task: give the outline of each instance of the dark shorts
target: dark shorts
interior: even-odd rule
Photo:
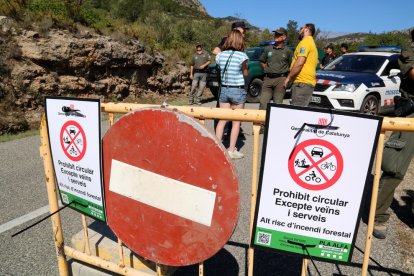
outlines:
[[[221,90],[219,99],[219,103],[241,104],[245,103],[246,99],[247,93],[244,88],[223,87],[222,88],[221,86]]]

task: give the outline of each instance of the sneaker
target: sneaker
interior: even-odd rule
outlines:
[[[228,153],[231,159],[240,159],[244,157],[244,154],[238,151],[237,150],[236,148],[233,152],[232,152],[228,150]]]
[[[378,239],[385,239],[386,237],[386,232],[387,228],[385,223],[374,222],[373,236],[376,237]]]

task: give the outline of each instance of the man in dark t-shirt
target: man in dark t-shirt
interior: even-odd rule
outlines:
[[[320,64],[320,68],[322,68],[332,61],[336,58],[336,56],[333,51],[333,47],[334,48],[332,44],[328,44],[325,48],[325,53],[326,53],[322,60]]]

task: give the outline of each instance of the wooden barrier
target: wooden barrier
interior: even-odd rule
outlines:
[[[253,123],[253,150],[251,198],[250,231],[250,237],[252,234],[252,230],[257,193],[259,154],[259,138],[260,124],[265,122],[266,112],[262,110],[235,110],[215,108],[184,106],[168,106],[169,109],[180,111],[188,115],[198,119],[203,123],[206,120],[218,119],[235,120]],[[149,275],[126,266],[123,259],[122,248],[122,241],[118,239],[120,259],[118,263],[109,262],[98,257],[90,255],[88,231],[85,219],[83,215],[82,220],[84,227],[84,232],[86,253],[78,251],[68,246],[64,246],[63,231],[59,212],[51,217],[53,233],[58,262],[59,271],[60,275],[69,275],[68,265],[66,258],[67,256],[110,271],[124,275]],[[385,117],[382,126],[377,149],[374,180],[366,240],[363,265],[361,275],[367,275],[368,264],[370,255],[373,228],[379,181],[381,173],[381,167],[382,155],[386,131],[414,131],[414,119],[410,118],[393,118]],[[40,152],[44,162],[44,169],[50,209],[51,213],[58,210],[58,200],[56,187],[54,170],[51,157],[45,116],[43,116],[40,128],[41,143]],[[127,113],[137,109],[151,107],[159,107],[159,105],[153,105],[114,103],[103,103],[101,106],[101,112],[109,113],[110,125],[114,124],[113,113]],[[254,248],[249,248],[248,253],[248,275],[253,275]],[[306,275],[307,265],[307,259],[304,258],[302,266],[302,275]],[[157,265],[157,274],[162,275],[163,273],[161,265]],[[199,275],[203,275],[203,264],[199,264]]]

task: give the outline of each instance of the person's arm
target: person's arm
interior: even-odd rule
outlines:
[[[265,48],[265,49],[261,55],[260,54],[259,61],[259,66],[264,70],[267,65],[266,62],[267,64],[267,48]]]
[[[221,49],[219,47],[215,47],[212,53],[212,54],[216,55],[221,52]]]
[[[326,63],[325,62],[326,54],[322,59],[322,60],[319,64],[320,69],[323,69],[324,65],[322,65]]]
[[[244,77],[247,77],[248,75],[248,60],[245,60],[242,64],[242,72]]]
[[[205,69],[211,62],[209,59],[208,61],[200,66],[200,69]]]
[[[287,87],[289,82],[290,82],[294,81],[302,69],[306,61],[306,57],[302,56],[299,56],[296,60],[290,71],[289,75],[286,78],[284,82],[284,87]]]
[[[194,67],[192,64],[190,67],[190,78],[192,81],[194,77],[193,76]]]
[[[409,79],[413,80],[414,82],[414,71],[413,66],[409,71],[407,75]]]
[[[212,54],[216,55],[224,50],[223,49],[225,43],[227,39],[227,37],[223,37],[219,44],[216,46],[212,52]]]

